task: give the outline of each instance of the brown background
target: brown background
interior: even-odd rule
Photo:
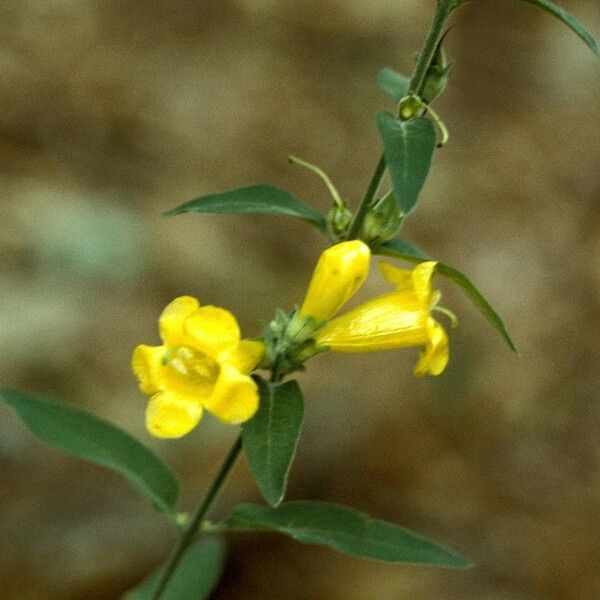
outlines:
[[[0,95],[0,381],[6,385],[50,395],[108,418],[149,444],[183,477],[185,508],[194,503],[236,432],[207,418],[193,434],[176,443],[151,440],[142,427],[145,402],[129,370],[130,351],[138,342],[157,343],[156,317],[173,296],[188,293],[236,312],[246,335],[256,335],[278,306],[289,308],[300,301],[323,240],[301,223],[274,217],[160,216],[160,212],[198,195],[253,183],[281,184],[320,210],[328,209],[328,195],[312,175],[285,163],[290,152],[322,165],[352,203],[360,197],[380,151],[373,116],[389,103],[376,87],[376,73],[385,64],[407,72],[424,37],[433,2],[377,0],[233,0],[191,1],[9,0],[1,4]],[[369,563],[271,535],[234,538],[219,599],[595,599],[600,597],[600,416],[598,412],[600,315],[599,155],[600,121],[598,62],[580,40],[546,14],[512,0],[473,1],[457,15],[446,48],[456,63],[450,88],[436,106],[452,131],[451,145],[438,153],[418,210],[406,223],[404,235],[470,275],[504,316],[520,348],[521,358],[514,357],[470,303],[443,280],[444,303],[459,313],[460,327],[451,332],[452,362],[442,377],[416,380],[410,375],[416,351],[317,358],[302,377],[308,413],[288,497],[339,501],[434,537],[475,560],[476,567],[466,572]],[[10,600],[115,599],[163,559],[172,541],[168,525],[117,476],[38,444],[9,411],[0,409],[0,597]],[[260,499],[243,460],[219,506],[220,515],[237,502]],[[564,5],[600,35],[600,6],[593,0],[564,0]],[[375,276],[366,286],[367,296],[384,288]]]

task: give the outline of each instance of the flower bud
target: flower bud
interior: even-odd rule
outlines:
[[[368,246],[360,240],[352,240],[337,244],[329,248],[322,253],[315,268],[305,299],[300,309],[300,315],[305,316],[310,316],[318,323],[328,320],[349,300],[360,287],[368,275],[371,252]]]
[[[370,245],[383,243],[391,239],[398,233],[403,221],[403,216],[398,207],[393,192],[390,192],[380,199],[372,209],[370,209],[363,223],[360,237]]]
[[[327,216],[327,226],[330,233],[334,239],[343,238],[347,231],[353,217],[352,212],[347,207],[347,203],[342,201],[341,203],[335,203],[332,207]]]
[[[431,64],[427,72],[422,92],[421,97],[425,103],[430,104],[445,90],[453,65],[452,63],[447,63],[445,53],[440,45],[437,49]]]

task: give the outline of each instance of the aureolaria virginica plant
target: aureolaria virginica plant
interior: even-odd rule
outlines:
[[[197,426],[206,410],[226,424],[241,427],[241,432],[193,514],[176,512],[180,485],[175,475],[141,443],[113,425],[80,410],[11,390],[1,390],[1,396],[32,432],[51,445],[120,472],[166,516],[180,532],[179,540],[166,564],[126,596],[130,599],[206,598],[217,585],[224,559],[223,537],[232,531],[272,531],[287,534],[302,542],[323,544],[358,557],[401,563],[417,563],[446,567],[466,567],[470,562],[458,554],[405,529],[345,507],[323,501],[282,502],[303,419],[303,400],[298,382],[288,377],[324,352],[371,352],[416,347],[421,350],[414,368],[415,375],[441,375],[449,360],[449,335],[438,319],[457,324],[453,313],[439,304],[441,295],[433,283],[437,274],[458,285],[514,351],[515,346],[500,317],[467,277],[454,268],[430,258],[424,250],[396,236],[415,205],[430,168],[435,149],[448,143],[448,130],[431,105],[445,89],[452,71],[441,45],[452,13],[469,0],[437,0],[429,32],[410,78],[387,68],[379,73],[378,86],[395,101],[396,112],[380,111],[377,120],[383,151],[364,196],[354,212],[322,170],[294,156],[289,160],[319,175],[332,195],[332,208],[325,216],[279,188],[260,185],[197,198],[165,213],[264,213],[299,218],[319,230],[331,245],[319,256],[303,301],[291,311],[278,309],[258,339],[244,339],[233,313],[183,294],[169,303],[157,320],[162,345],[138,345],[133,352],[132,366],[142,392],[148,396],[146,423],[149,433],[160,438],[180,438]],[[242,504],[218,524],[210,521],[211,510],[231,468],[243,449],[267,505]],[[417,265],[410,269],[382,262],[381,271],[391,290],[344,312],[345,305],[368,278],[373,253]],[[550,0],[523,0],[562,20],[600,57],[597,43],[577,20]],[[383,176],[387,170],[392,188],[380,193]]]

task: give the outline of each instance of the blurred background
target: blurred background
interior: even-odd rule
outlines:
[[[327,191],[313,175],[285,162],[291,152],[323,167],[352,203],[360,198],[380,153],[374,114],[391,103],[376,88],[376,72],[385,65],[409,73],[427,29],[434,2],[417,0],[218,0],[192,1],[7,0],[0,5],[0,315],[0,384],[55,397],[111,420],[154,448],[184,479],[183,508],[193,507],[236,433],[208,417],[189,437],[173,442],[152,440],[143,430],[145,400],[129,370],[130,354],[136,343],[158,343],[156,318],[167,301],[186,293],[234,311],[246,336],[257,335],[278,305],[288,309],[300,301],[324,240],[302,223],[275,217],[182,216],[165,219],[160,212],[200,195],[254,183],[281,185],[323,212],[330,206]],[[443,279],[444,304],[459,314],[460,326],[451,332],[451,364],[441,377],[416,380],[411,375],[416,349],[361,356],[328,355],[315,359],[302,379],[308,413],[287,497],[338,501],[411,528],[468,555],[477,565],[467,572],[369,563],[276,536],[241,536],[232,540],[224,580],[214,599],[389,599],[600,599],[600,344],[600,82],[597,58],[570,31],[546,14],[516,1],[487,0],[466,5],[456,16],[445,46],[456,67],[448,90],[435,106],[451,130],[451,144],[437,153],[419,208],[408,220],[402,235],[469,274],[506,320],[522,354],[515,357],[466,298]],[[0,597],[7,600],[114,599],[139,581],[165,557],[174,540],[169,526],[118,475],[63,455],[37,442],[8,410],[0,406]],[[222,516],[239,501],[260,501],[245,461],[241,460],[216,512]],[[600,36],[600,4],[589,0],[563,0],[562,4]],[[375,275],[363,291],[369,296],[385,288]]]

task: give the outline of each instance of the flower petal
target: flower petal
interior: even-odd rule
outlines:
[[[240,341],[240,330],[237,321],[231,312],[219,307],[211,306],[204,306],[199,308],[186,318],[184,324],[184,331],[189,342],[196,349],[215,359],[219,358],[223,353],[232,351],[237,347]]]
[[[427,328],[429,338],[425,348],[421,354],[414,370],[415,376],[422,376],[426,374],[434,375],[438,375],[442,373],[446,367],[449,359],[449,347],[447,334],[442,326],[430,317],[428,320]]]
[[[414,293],[402,291],[385,294],[363,304],[343,315],[332,320],[315,333],[315,340],[318,346],[341,352],[358,352],[384,350],[425,344],[428,338],[427,326],[428,311],[416,297]]]
[[[427,261],[419,264],[413,269],[412,274],[413,284],[415,292],[420,299],[428,304],[429,306],[432,293],[432,279],[437,263],[436,261]]]
[[[264,342],[257,340],[243,339],[238,345],[228,356],[226,362],[237,369],[240,373],[245,374],[251,373],[263,357],[265,350],[265,346]]]
[[[382,274],[387,281],[397,286],[397,291],[407,291],[411,290],[416,294],[419,299],[428,303],[432,293],[432,284],[431,280],[435,271],[437,261],[426,261],[419,264],[413,269],[405,269],[396,267],[387,263],[380,263],[380,267]]]
[[[222,421],[229,424],[236,424],[244,422],[251,418],[257,410],[259,402],[258,387],[251,377],[242,374],[232,366],[224,364],[212,394],[204,402],[204,407]]]
[[[169,392],[160,392],[152,397],[147,405],[146,416],[146,427],[153,436],[163,438],[177,438],[186,434],[194,428],[202,417],[203,409],[198,403],[192,402],[176,394]]]
[[[199,308],[200,304],[196,298],[189,296],[182,296],[175,299],[165,307],[159,319],[159,329],[161,338],[166,345],[171,346],[177,346],[184,344],[184,331],[183,324],[185,319]]]
[[[132,357],[132,369],[139,382],[140,391],[148,395],[152,395],[159,391],[159,375],[162,364],[161,362],[166,350],[165,346],[158,346],[138,345],[134,350]]]
[[[358,239],[337,244],[329,248],[322,253],[317,263],[304,301],[299,313],[304,316],[309,316],[320,322],[328,320],[353,296],[363,283],[368,274],[371,254],[369,247],[363,242]]]
[[[388,263],[382,262],[379,265],[380,270],[384,278],[390,283],[396,286],[398,290],[409,290],[413,288],[413,278],[412,276],[413,270],[396,267]]]

